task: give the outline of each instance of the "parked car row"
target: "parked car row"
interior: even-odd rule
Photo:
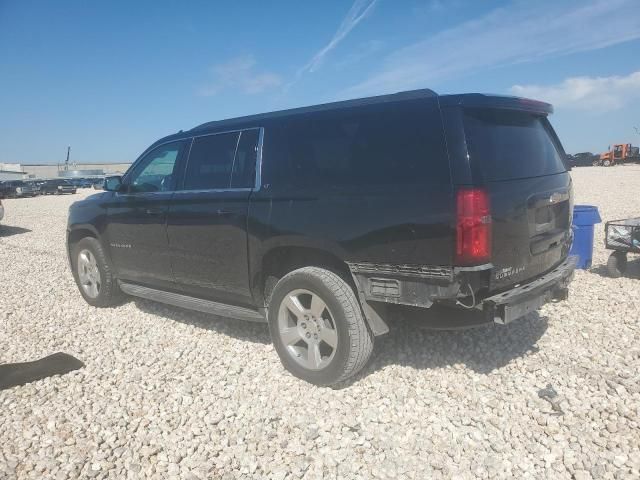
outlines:
[[[103,178],[92,179],[82,178],[77,179],[61,179],[39,180],[14,180],[0,181],[0,197],[9,198],[32,197],[37,195],[66,194],[75,194],[78,188],[93,188],[102,189]]]

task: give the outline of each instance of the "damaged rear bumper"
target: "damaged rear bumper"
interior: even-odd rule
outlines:
[[[568,285],[573,277],[577,262],[577,257],[571,256],[554,269],[531,282],[517,286],[506,291],[483,299],[476,308],[482,310],[487,320],[502,324],[506,324],[531,312],[536,310],[546,303],[553,301],[565,300],[568,296]]]

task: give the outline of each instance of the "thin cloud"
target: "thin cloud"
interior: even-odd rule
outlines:
[[[347,36],[371,11],[377,2],[377,0],[355,0],[335,33],[329,42],[321,49],[302,67],[297,71],[294,80],[289,83],[286,88],[290,87],[295,83],[306,73],[314,73],[322,64],[327,55],[339,45]]]
[[[256,62],[252,55],[243,55],[235,58],[225,63],[214,66],[210,69],[213,77],[213,81],[199,89],[198,93],[202,96],[213,96],[230,89],[239,89],[242,93],[249,94],[257,94],[282,85],[282,78],[276,74],[269,72],[256,72],[255,66]]]
[[[358,46],[341,60],[335,64],[336,69],[341,69],[352,66],[380,52],[381,49],[385,47],[385,42],[378,40],[370,40],[363,43]]]
[[[510,88],[510,92],[516,95],[547,101],[555,106],[583,110],[602,112],[620,109],[633,100],[640,99],[640,70],[625,76],[591,77],[569,77],[559,84],[546,86],[536,85],[515,85]]]
[[[496,9],[481,17],[435,34],[390,54],[383,62],[383,66],[368,79],[343,91],[342,96],[374,94],[428,86],[452,77],[477,70],[565,55],[577,52],[593,50],[640,38],[640,0],[593,0],[566,2],[526,2],[520,1],[506,7]],[[603,19],[615,19],[615,28],[603,28]]]

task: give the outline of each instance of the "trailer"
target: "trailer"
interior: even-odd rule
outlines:
[[[627,256],[629,253],[640,254],[640,217],[610,221],[605,223],[605,245],[607,249],[613,250],[608,260],[607,265],[608,272],[611,277],[616,278],[621,276],[625,273],[627,264]]]

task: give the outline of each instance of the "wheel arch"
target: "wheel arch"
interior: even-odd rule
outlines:
[[[256,280],[258,290],[261,292],[260,303],[266,303],[268,299],[267,284],[270,277],[278,279],[290,272],[299,268],[308,267],[318,267],[330,270],[338,274],[353,287],[353,280],[347,263],[339,257],[336,253],[318,247],[298,245],[289,245],[285,246],[281,245],[270,249],[263,255],[260,267],[260,274]]]
[[[303,267],[317,267],[327,269],[340,276],[352,288],[358,299],[365,318],[372,332],[377,336],[387,333],[389,329],[381,315],[383,306],[374,306],[366,301],[361,288],[346,262],[338,252],[316,246],[302,245],[280,245],[268,250],[262,258],[259,274],[254,279],[254,297],[259,305],[268,308],[270,294],[278,280],[290,272]]]
[[[109,249],[105,246],[99,233],[95,227],[89,224],[79,224],[70,227],[67,231],[67,253],[70,266],[72,266],[71,257],[71,252],[73,245],[77,244],[81,239],[89,237],[94,238],[100,242],[103,245],[105,254],[110,262],[111,261]]]

